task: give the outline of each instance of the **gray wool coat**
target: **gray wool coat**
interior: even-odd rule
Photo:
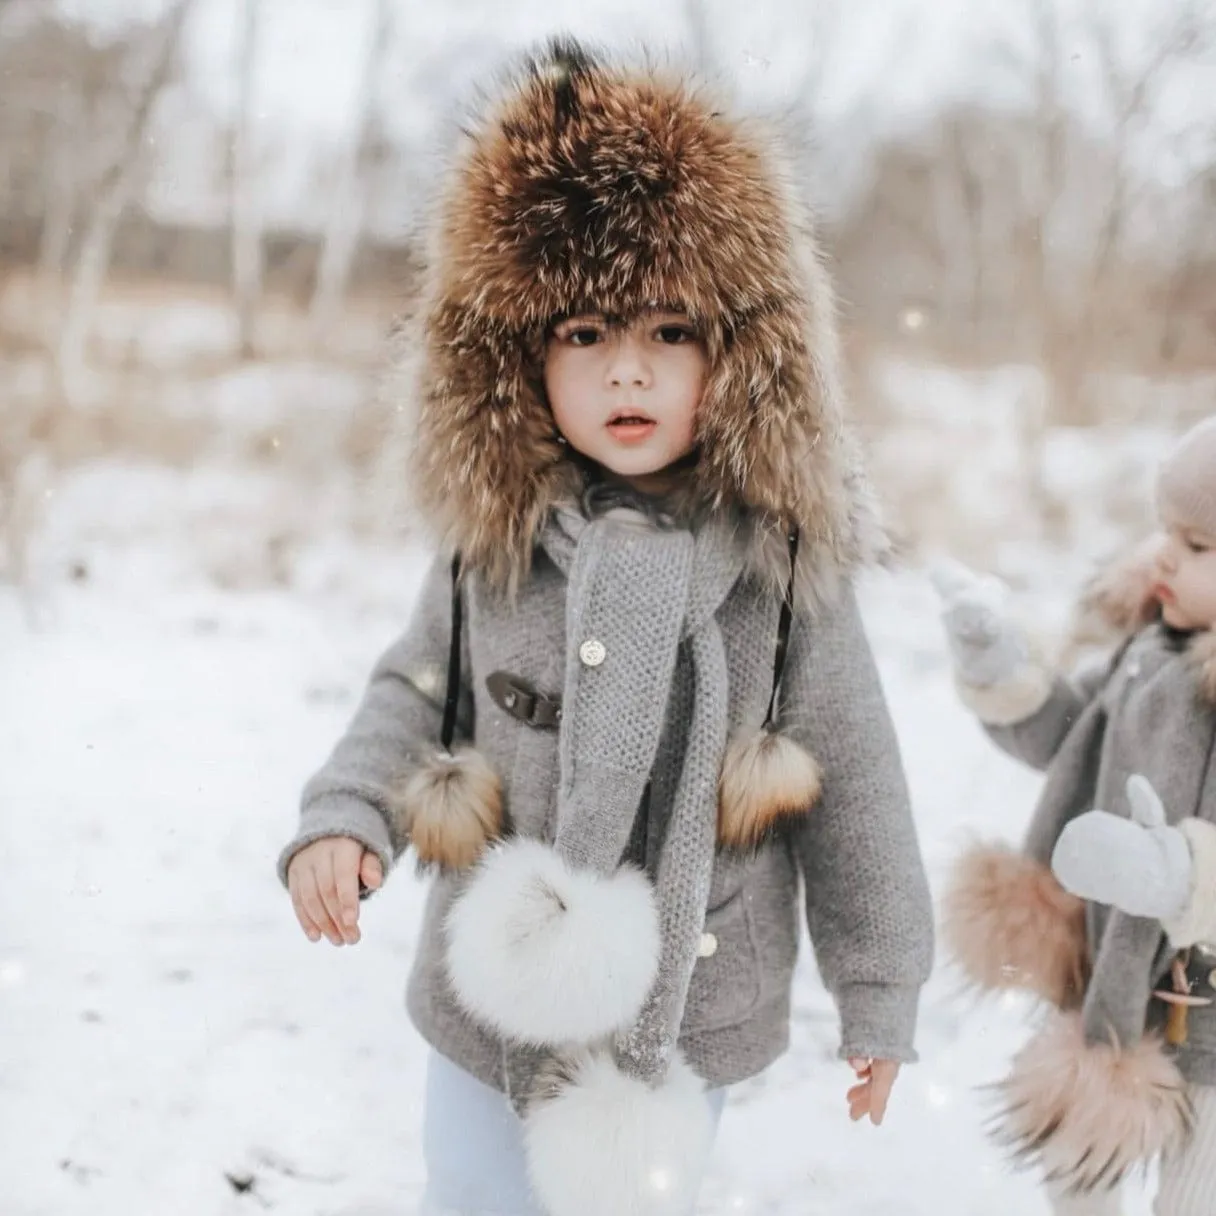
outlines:
[[[1128,777],[1139,772],[1148,778],[1162,799],[1169,822],[1187,829],[1196,821],[1216,825],[1216,704],[1211,694],[1214,670],[1210,635],[1179,636],[1156,622],[1141,629],[1107,661],[1090,668],[1076,678],[1057,678],[1047,701],[1034,714],[1012,725],[985,728],[1005,751],[1048,774],[1023,848],[1026,854],[1047,867],[1059,836],[1070,819],[1095,808],[1130,816],[1125,790]],[[1166,1006],[1151,996],[1154,987],[1169,986],[1168,969],[1178,947],[1196,943],[1174,940],[1186,932],[1090,902],[1086,908],[1086,929],[1092,968],[1083,1008],[1087,1036],[1093,1041],[1135,1042],[1146,1027],[1158,1028],[1165,1022]],[[1196,1083],[1216,1084],[1216,1004],[1189,1011],[1187,1044],[1172,1051],[1185,1078]],[[1202,849],[1197,853],[1192,906],[1184,916],[1189,923],[1204,924],[1216,902],[1216,874]],[[1216,955],[1197,945],[1191,969],[1195,995],[1216,998]]]
[[[912,1061],[919,992],[933,963],[932,910],[895,734],[851,587],[846,584],[836,602],[794,614],[781,696],[780,723],[819,762],[824,774],[820,801],[749,856],[718,851],[703,919],[718,948],[697,961],[677,1038],[686,1060],[712,1087],[734,1083],[764,1070],[788,1044],[792,975],[799,946],[801,903],[820,973],[840,1012],[842,1055]],[[490,589],[475,571],[462,582],[464,632],[458,737],[473,743],[501,777],[512,831],[551,842],[557,798],[559,731],[572,733],[591,768],[608,731],[631,727],[592,695],[565,712],[558,729],[531,726],[504,710],[487,689],[487,676],[505,669],[541,690],[559,692],[585,638],[567,636],[567,621],[606,621],[601,639],[610,651],[629,642],[612,634],[604,603],[568,604],[570,589],[558,565],[538,545],[530,574],[511,601]],[[378,661],[362,703],[332,755],[304,790],[299,830],[280,858],[281,877],[296,850],[330,834],[352,836],[377,853],[386,867],[409,845],[393,829],[395,793],[402,779],[439,738],[450,638],[450,563],[439,558],[426,576],[408,630]],[[504,1089],[504,1044],[458,1006],[444,968],[444,919],[465,878],[448,873],[433,875],[407,991],[408,1014],[421,1034],[435,1049],[487,1084]],[[728,660],[730,727],[762,723],[770,695],[780,601],[770,582],[745,571],[717,611]],[[652,771],[645,863],[653,869],[679,775],[695,690],[686,646],[680,645]]]

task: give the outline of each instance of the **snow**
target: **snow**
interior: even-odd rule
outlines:
[[[406,865],[364,909],[364,941],[342,950],[306,942],[273,875],[274,856],[293,828],[296,793],[350,716],[373,657],[404,624],[426,554],[350,541],[336,509],[329,532],[314,520],[282,580],[218,590],[196,527],[207,520],[219,549],[258,511],[265,489],[215,469],[186,474],[99,468],[57,495],[35,554],[32,592],[0,589],[0,925],[0,1172],[5,1216],[126,1216],[135,1211],[211,1216],[266,1210],[289,1216],[410,1216],[421,1184],[420,1105],[425,1049],[402,1013],[402,993],[424,890]],[[704,1215],[1031,1216],[1047,1210],[1031,1178],[1010,1172],[981,1129],[986,1108],[978,1086],[999,1076],[1030,1025],[1020,1001],[978,1004],[960,994],[957,978],[941,965],[923,996],[919,1064],[904,1071],[883,1129],[848,1123],[844,1096],[852,1075],[835,1060],[835,1016],[805,953],[797,980],[792,1049],[766,1074],[732,1091],[700,1210]],[[971,833],[1015,837],[1027,816],[1038,778],[997,754],[953,698],[932,595],[919,572],[878,575],[863,588],[866,617],[900,736],[933,883]],[[1066,586],[1045,583],[1029,590],[1055,615]],[[1149,1212],[1142,1194],[1130,1216]]]

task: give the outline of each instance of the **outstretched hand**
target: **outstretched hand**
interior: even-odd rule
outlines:
[[[301,849],[289,863],[288,886],[296,916],[307,937],[314,942],[324,936],[332,945],[354,944],[361,939],[358,925],[360,886],[376,891],[383,883],[383,868],[377,856],[358,841],[347,837],[336,836],[322,838]]]
[[[878,1126],[883,1122],[892,1090],[897,1079],[901,1066],[898,1061],[889,1060],[852,1058],[848,1061],[860,1082],[849,1089],[847,1095],[850,1117],[855,1123],[868,1115],[872,1124]]]

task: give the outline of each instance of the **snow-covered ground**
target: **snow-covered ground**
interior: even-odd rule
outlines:
[[[306,942],[273,875],[274,856],[293,827],[296,792],[351,713],[371,660],[405,620],[424,555],[327,542],[295,556],[289,587],[221,592],[184,558],[171,528],[104,533],[80,515],[36,552],[34,588],[25,597],[0,587],[0,1211],[6,1216],[217,1216],[266,1210],[289,1216],[412,1216],[423,1175],[419,1143],[424,1050],[400,1005],[423,890],[406,865],[364,910],[364,942],[342,950]],[[941,968],[923,997],[920,1064],[905,1071],[883,1129],[849,1124],[844,1096],[851,1074],[835,1060],[835,1017],[805,954],[797,988],[793,1049],[767,1074],[732,1093],[700,1211],[708,1216],[1034,1216],[1047,1210],[1030,1178],[1010,1172],[984,1136],[981,1083],[997,1078],[1028,1027],[1019,1003],[976,1006]],[[924,846],[935,884],[968,832],[1018,834],[1037,780],[995,753],[953,699],[931,595],[920,576],[878,575],[864,588],[867,618],[901,736]],[[91,510],[118,512],[119,498],[94,486]],[[1148,1204],[1139,1193],[1128,1213],[1145,1216]],[[157,501],[144,481],[140,500]]]

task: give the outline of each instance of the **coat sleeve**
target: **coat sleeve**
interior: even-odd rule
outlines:
[[[964,700],[976,713],[990,738],[1009,755],[1040,771],[1046,771],[1078,719],[1109,681],[1112,670],[1110,661],[1103,661],[1070,676],[1042,673],[1040,679],[1041,694],[1026,706],[1026,712],[1012,720],[985,711],[993,703],[991,690],[985,690],[983,694],[959,688]]]
[[[374,667],[362,701],[325,764],[309,779],[302,793],[298,831],[279,857],[278,872],[283,883],[292,857],[307,844],[328,836],[350,836],[377,854],[386,871],[407,844],[393,824],[394,792],[421,758],[439,744],[446,687],[451,631],[452,584],[450,559],[438,557],[427,572],[406,633],[386,650]],[[461,681],[456,737],[471,739],[473,714],[466,630],[462,646]]]
[[[794,620],[782,695],[782,727],[814,756],[822,771],[821,797],[795,830],[795,849],[804,881],[808,927],[820,974],[836,1002],[841,1022],[841,1055],[911,1061],[920,989],[931,971],[933,955],[933,912],[896,734],[852,589],[848,587],[834,608]]]

